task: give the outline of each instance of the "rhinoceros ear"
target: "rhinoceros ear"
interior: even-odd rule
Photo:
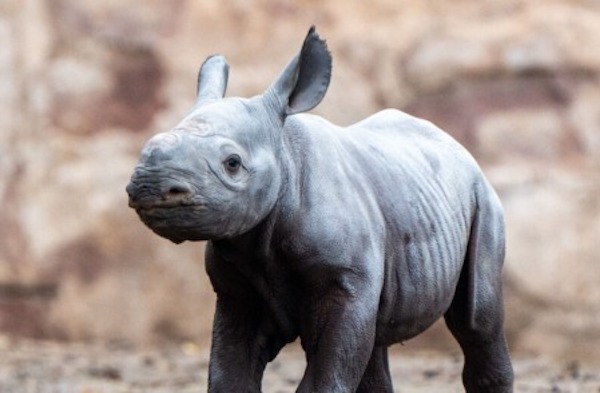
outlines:
[[[197,96],[196,103],[201,104],[205,102],[222,98],[225,94],[228,80],[229,66],[225,58],[220,55],[213,55],[205,60],[201,67],[198,75]]]
[[[312,26],[305,39],[300,53],[293,59],[270,87],[268,93],[274,94],[281,106],[285,115],[290,115],[310,110],[320,103],[324,96],[330,83],[332,63],[332,59],[325,42],[317,34],[314,26]]]

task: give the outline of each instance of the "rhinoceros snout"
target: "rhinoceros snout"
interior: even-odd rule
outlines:
[[[135,209],[149,209],[155,207],[171,207],[185,205],[191,203],[193,199],[193,190],[190,184],[182,180],[168,179],[161,181],[145,181],[134,174],[126,189],[129,199],[129,206]]]

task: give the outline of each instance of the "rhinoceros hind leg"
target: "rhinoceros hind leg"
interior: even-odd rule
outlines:
[[[503,329],[504,311],[502,292],[501,272],[504,256],[504,228],[501,213],[490,204],[482,203],[473,224],[466,258],[452,303],[445,315],[446,322],[450,330],[459,343],[465,356],[463,375],[463,382],[467,392],[508,393],[513,391],[513,372]]]
[[[511,393],[513,389],[513,372],[503,331],[499,329],[493,329],[488,331],[475,329],[460,324],[451,316],[447,314],[446,319],[447,324],[460,345],[465,357],[463,372],[463,383],[467,393],[477,393],[481,392],[492,393]]]

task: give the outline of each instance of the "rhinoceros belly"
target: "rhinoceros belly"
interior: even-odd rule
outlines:
[[[453,179],[441,173],[413,170],[410,176],[403,179],[402,194],[381,202],[384,206],[388,205],[385,263],[386,270],[378,317],[377,340],[381,343],[389,344],[410,338],[422,332],[443,315],[452,301],[465,258],[469,236],[473,204],[469,191],[470,187],[468,178],[459,176]]]
[[[387,263],[394,264],[395,268],[389,269],[389,274],[386,278],[381,299],[377,330],[377,341],[387,345],[408,339],[424,331],[443,315],[452,301],[462,265],[464,252],[457,251],[449,252],[447,248],[435,243],[427,244],[411,243],[404,245],[404,249]]]

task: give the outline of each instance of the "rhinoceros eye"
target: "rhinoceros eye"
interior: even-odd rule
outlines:
[[[233,174],[237,172],[241,166],[242,162],[240,156],[236,154],[232,154],[225,159],[224,164],[225,169],[230,173]]]

